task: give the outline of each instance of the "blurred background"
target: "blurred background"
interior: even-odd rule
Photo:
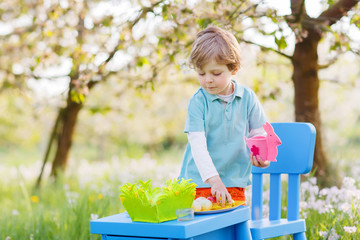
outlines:
[[[96,238],[88,233],[88,219],[122,211],[118,196],[120,184],[153,178],[154,184],[161,184],[166,179],[178,176],[187,138],[183,132],[188,101],[199,86],[195,71],[186,64],[196,33],[210,24],[225,28],[235,34],[242,50],[242,67],[235,80],[252,88],[260,99],[271,122],[305,121],[314,123],[318,132],[314,168],[310,175],[316,176],[319,187],[341,186],[342,177],[354,177],[357,182],[360,171],[359,157],[360,139],[360,29],[359,4],[355,1],[286,1],[251,1],[106,0],[42,0],[0,0],[0,150],[0,224],[0,239],[54,239],[56,234],[60,239]],[[67,212],[52,210],[70,203],[82,217],[76,220]],[[30,212],[31,224],[16,217]],[[68,227],[74,220],[84,231]],[[68,230],[62,233],[65,223]],[[82,203],[85,209],[75,203]]]

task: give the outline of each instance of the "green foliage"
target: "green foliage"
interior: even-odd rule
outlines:
[[[73,101],[79,104],[84,102],[85,98],[84,94],[82,94],[78,92],[74,89],[72,91],[71,89],[71,93],[70,91],[72,101]]]
[[[354,14],[351,19],[350,24],[355,24],[357,27],[358,28],[360,29],[360,15],[356,14]]]
[[[82,188],[73,181],[74,179],[61,180],[56,184],[49,184],[43,187],[40,191],[32,193],[28,184],[22,183],[25,191],[19,191],[19,185],[15,184],[8,185],[0,184],[0,203],[2,207],[0,210],[0,238],[5,240],[8,236],[11,239],[36,239],[40,240],[53,239],[101,239],[100,235],[90,235],[90,218],[103,217],[124,211],[119,198],[112,195],[107,195],[99,191],[95,191],[89,186]],[[118,192],[117,186],[114,184],[111,191]]]
[[[147,58],[145,57],[139,57],[137,61],[137,64],[135,64],[139,67],[141,67],[145,65],[145,64],[149,64],[149,62]]]
[[[287,47],[287,43],[284,36],[280,36],[282,37],[280,39],[276,37],[275,38],[275,42],[278,47],[279,50],[283,50]]]
[[[202,18],[200,19],[199,19],[196,21],[198,25],[202,28],[205,28],[214,21],[213,19],[209,18]]]

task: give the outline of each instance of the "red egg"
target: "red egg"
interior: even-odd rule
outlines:
[[[216,203],[216,198],[212,196],[210,196],[206,198],[213,203]]]

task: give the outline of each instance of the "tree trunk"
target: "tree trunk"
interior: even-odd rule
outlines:
[[[57,117],[51,133],[46,150],[45,156],[44,157],[43,162],[40,173],[38,177],[37,181],[35,185],[35,189],[37,189],[40,187],[41,181],[45,166],[48,161],[50,154],[52,148],[57,137],[59,130],[59,126],[62,119],[63,111],[62,107],[61,109],[59,109],[58,115]]]
[[[68,95],[67,105],[63,111],[61,121],[61,126],[59,126],[59,130],[58,137],[56,153],[52,167],[51,175],[56,177],[59,171],[65,170],[68,158],[68,156],[72,143],[72,139],[77,120],[78,115],[83,105],[82,103],[77,103],[71,100],[71,95],[69,90],[69,97]]]
[[[329,186],[337,184],[337,178],[331,170],[330,164],[323,148],[322,141],[322,133],[318,94],[319,93],[318,60],[317,48],[321,37],[320,33],[313,29],[308,30],[308,36],[300,42],[296,43],[292,60],[293,68],[293,74],[292,78],[294,85],[295,95],[295,115],[296,121],[303,122],[311,122],[316,128],[317,133],[316,140],[313,169],[321,187]]]

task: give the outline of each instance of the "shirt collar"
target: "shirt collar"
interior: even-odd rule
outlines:
[[[235,97],[239,97],[242,98],[244,91],[244,90],[243,86],[240,85],[234,80],[231,81],[234,83],[234,93]],[[220,99],[218,95],[214,94],[210,94],[204,89],[202,87],[200,88],[204,90],[203,91],[207,97],[210,101],[214,101],[218,99]]]

